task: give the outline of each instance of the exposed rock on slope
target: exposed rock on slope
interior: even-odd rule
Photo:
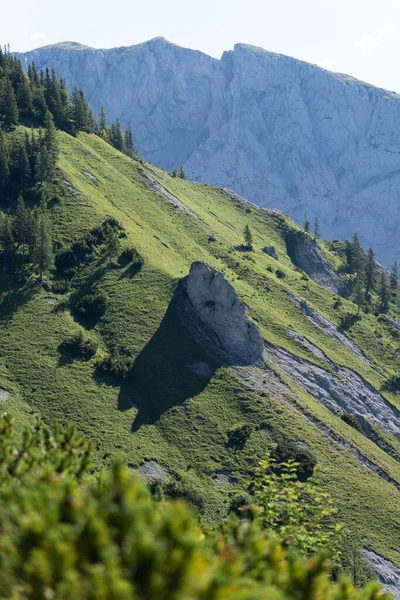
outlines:
[[[317,312],[312,306],[305,301],[299,298],[293,293],[289,292],[289,296],[300,310],[304,313],[313,324],[332,338],[343,345],[346,348],[368,364],[371,364],[365,356],[361,349],[345,335],[334,325]]]
[[[400,600],[400,569],[391,562],[385,558],[368,549],[363,549],[362,552],[363,556],[377,576],[384,589],[390,593],[395,600]]]
[[[188,214],[196,218],[199,218],[197,214],[192,211],[181,201],[169,192],[154,178],[142,169],[139,169],[139,175],[148,183],[152,190],[156,192],[160,196],[164,198],[171,204],[175,207]]]
[[[288,237],[286,241],[288,253],[295,265],[299,267],[314,281],[332,292],[341,295],[344,290],[344,286],[337,275],[323,255],[318,245],[318,242],[305,232],[299,231]]]
[[[344,411],[360,418],[361,422],[366,421],[382,428],[400,439],[400,411],[393,406],[376,390],[359,375],[350,369],[336,366],[325,357],[326,362],[333,371],[331,372],[298,357],[281,348],[271,348],[270,352],[281,369],[285,372],[300,386],[333,412],[339,414]]]
[[[261,358],[263,351],[263,339],[257,326],[248,320],[246,313],[247,309],[244,303],[239,299],[233,286],[225,279],[224,275],[203,262],[195,262],[191,265],[190,274],[179,283],[177,308],[179,316],[194,338],[208,353],[217,363],[225,365],[251,365]]]
[[[158,166],[171,170],[183,164],[188,177],[230,188],[259,205],[279,208],[301,221],[306,208],[310,220],[318,216],[325,237],[349,239],[355,230],[360,233],[363,245],[374,247],[379,260],[389,262],[400,255],[397,241],[400,224],[400,97],[347,76],[332,73],[313,65],[247,45],[238,44],[218,61],[200,52],[180,48],[160,37],[137,46],[100,50],[67,43],[39,49],[19,56],[26,67],[28,62],[34,60],[38,68],[52,67],[65,78],[68,87],[82,86],[96,115],[103,104],[111,121],[120,116],[123,124],[132,126],[137,147],[144,157]]]

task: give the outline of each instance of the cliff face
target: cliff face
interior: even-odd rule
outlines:
[[[374,247],[380,260],[389,263],[400,256],[398,237],[400,226],[400,96],[297,60],[240,44],[217,60],[199,52],[180,48],[160,38],[137,46],[102,51],[73,44],[62,44],[36,50],[19,56],[25,65],[33,59],[39,68],[49,66],[65,77],[69,88],[76,84],[83,88],[96,114],[103,103],[111,121],[120,116],[123,123],[132,127],[138,149],[146,159],[169,170],[183,164],[190,178],[230,188],[258,204],[283,210],[301,222],[306,209],[309,219],[319,217],[324,237],[349,237],[358,230],[363,243]]]

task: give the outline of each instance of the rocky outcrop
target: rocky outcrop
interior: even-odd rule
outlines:
[[[311,64],[240,43],[217,60],[199,52],[182,48],[159,38],[135,46],[102,50],[67,43],[43,48],[19,55],[25,67],[33,59],[38,67],[54,67],[70,89],[75,85],[83,88],[95,114],[103,104],[111,122],[118,117],[133,129],[136,147],[147,160],[170,171],[182,164],[190,178],[228,188],[261,206],[281,209],[302,223],[305,209],[310,220],[319,217],[324,237],[348,239],[357,231],[364,246],[374,248],[379,260],[390,263],[399,256],[398,233],[400,226],[400,98],[397,94],[376,88],[345,75],[332,73]]]
[[[287,236],[286,241],[288,253],[291,259],[297,267],[301,268],[312,280],[334,293],[339,295],[344,292],[345,287],[319,248],[317,240],[313,238],[305,232],[299,231]]]
[[[367,422],[383,428],[388,432],[400,439],[400,411],[392,405],[375,389],[359,375],[347,367],[338,367],[323,355],[323,358],[331,370],[326,370],[291,353],[281,348],[271,348],[269,353],[274,359],[275,363],[301,387],[334,413],[339,415],[343,412],[351,413],[362,422]],[[315,347],[314,354],[320,357],[321,351]],[[308,342],[307,348],[312,347],[312,343]]]
[[[233,286],[227,281],[222,273],[202,262],[194,262],[191,266],[189,275],[180,282],[177,292],[177,311],[182,322],[194,338],[219,365],[252,365],[261,358],[263,351],[263,339],[258,327],[247,318],[247,307],[239,298]]]
[[[275,247],[273,246],[267,246],[262,249],[264,253],[265,253],[276,260],[280,259],[279,258],[278,254]]]
[[[308,318],[316,327],[344,346],[348,350],[370,365],[372,364],[370,362],[365,356],[361,349],[344,334],[334,325],[319,313],[308,303],[304,300],[300,299],[296,295],[289,291],[288,295],[296,305]]]
[[[176,208],[189,215],[198,219],[200,218],[196,213],[188,208],[183,202],[173,195],[153,177],[142,169],[139,169],[138,172],[141,178],[146,181],[149,186],[155,193],[164,198],[171,204]]]
[[[362,551],[362,555],[376,575],[385,590],[391,594],[395,600],[400,600],[400,568],[382,556],[369,549],[364,548]]]

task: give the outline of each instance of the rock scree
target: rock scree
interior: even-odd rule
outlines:
[[[193,262],[188,276],[181,280],[177,292],[177,312],[181,321],[195,339],[216,363],[227,366],[239,365],[244,366],[253,364],[263,357],[263,339],[258,327],[247,318],[247,307],[239,298],[234,288],[225,278],[223,273],[219,272],[204,262]]]
[[[395,600],[400,600],[400,568],[382,556],[374,552],[370,549],[362,548],[362,555],[377,576],[384,589],[391,594]]]
[[[318,242],[305,232],[299,231],[287,237],[286,242],[288,253],[293,262],[307,274],[312,280],[334,293],[340,295],[344,294],[345,286],[340,280],[338,276],[323,255],[318,245]]]

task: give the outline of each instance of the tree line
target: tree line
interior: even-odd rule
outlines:
[[[119,150],[130,156],[135,156],[135,152],[132,132],[129,128],[124,132],[118,119],[111,126],[107,125],[107,118],[103,107],[101,107],[98,124],[87,102],[83,91],[74,86],[71,95],[67,89],[65,79],[57,77],[54,69],[42,69],[38,72],[34,62],[29,64],[27,74],[23,70],[21,61],[12,55],[8,48],[0,49],[0,126],[4,131],[8,131],[21,124],[44,126],[49,111],[56,127],[74,135],[81,131],[98,134]]]
[[[346,242],[346,272],[354,276],[353,299],[358,306],[359,312],[362,308],[375,307],[380,312],[385,313],[389,310],[390,304],[398,300],[399,277],[398,264],[395,260],[390,272],[390,274],[385,268],[378,265],[373,249],[369,248],[367,252],[363,250],[357,233],[355,233],[350,241]],[[374,306],[374,299],[377,295],[378,299]]]

